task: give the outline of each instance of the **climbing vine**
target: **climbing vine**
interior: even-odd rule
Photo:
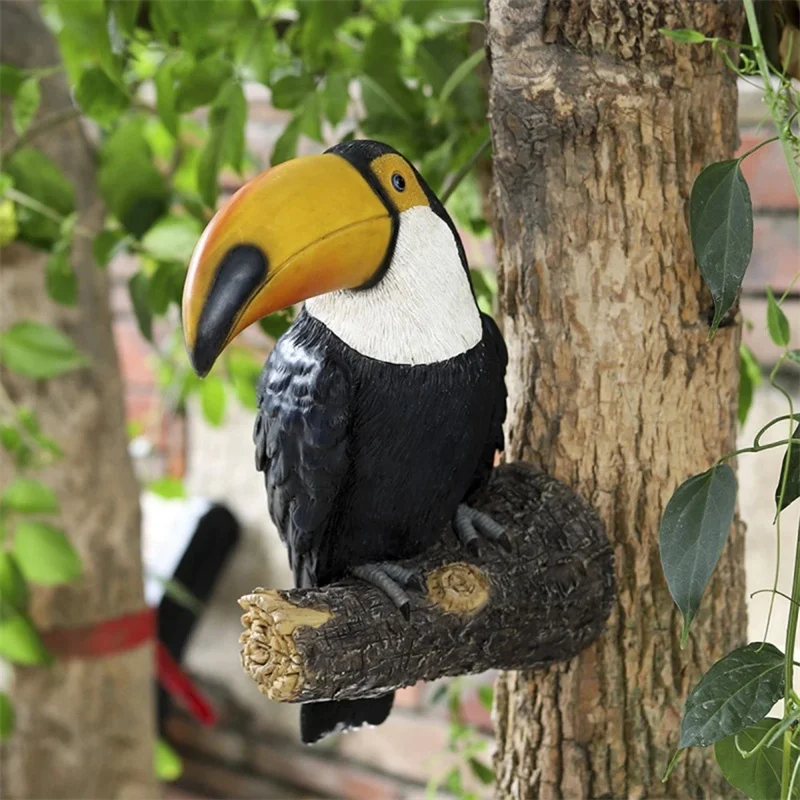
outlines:
[[[800,603],[800,532],[798,528],[791,596],[777,591],[777,568],[770,609],[777,596],[791,604],[783,652],[766,641],[752,642],[727,654],[705,674],[688,696],[681,721],[679,747],[667,770],[665,781],[684,749],[714,745],[715,759],[727,780],[750,798],[800,798],[800,698],[794,684],[794,659]],[[744,0],[750,42],[742,45],[708,37],[694,30],[661,31],[680,44],[712,47],[743,80],[760,79],[768,112],[777,133],[736,159],[707,165],[694,182],[690,203],[691,240],[697,264],[714,300],[715,311],[710,330],[711,336],[735,313],[737,300],[753,247],[753,216],[748,186],[740,168],[742,161],[763,146],[781,146],[795,191],[800,199],[800,141],[797,124],[800,94],[792,83],[790,71],[800,47],[800,29],[786,22],[777,63],[770,59],[761,36],[754,0]],[[778,448],[785,450],[775,494],[775,530],[780,542],[782,514],[800,497],[800,415],[795,410],[791,395],[779,380],[781,368],[788,362],[800,363],[800,350],[790,350],[790,323],[783,306],[793,286],[800,278],[800,271],[779,298],[768,287],[765,323],[771,340],[780,351],[768,381],[787,401],[787,413],[770,421],[756,434],[752,445],[723,455],[704,473],[689,478],[680,485],[665,508],[660,530],[661,564],[673,598],[683,618],[682,647],[690,636],[690,627],[727,538],[735,512],[737,485],[729,460]],[[744,346],[741,353],[740,421],[746,417],[761,372],[752,355]],[[781,717],[767,716],[780,699],[784,704]],[[766,434],[778,433],[779,438],[764,442]]]

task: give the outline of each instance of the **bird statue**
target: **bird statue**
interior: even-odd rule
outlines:
[[[226,345],[248,326],[272,312],[306,301],[296,320],[276,343],[258,380],[254,435],[256,468],[264,473],[270,514],[285,544],[297,587],[318,587],[351,576],[379,587],[408,619],[411,592],[424,588],[420,577],[396,562],[419,554],[436,543],[450,522],[464,546],[474,553],[480,536],[509,550],[507,535],[495,520],[470,506],[470,498],[486,483],[504,441],[506,344],[493,320],[478,309],[463,246],[449,214],[412,164],[394,149],[377,141],[355,140],[274,166],[243,186],[216,214],[204,231],[191,258],[182,301],[183,331],[191,363],[200,377],[207,374]],[[301,739],[309,744],[332,732],[385,721],[393,703],[393,693],[374,698],[306,703],[301,708]]]

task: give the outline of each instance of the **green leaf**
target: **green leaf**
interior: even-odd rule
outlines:
[[[113,53],[109,36],[109,27],[103,0],[51,0],[47,8],[58,21],[56,24],[61,55],[65,63],[72,83],[76,84],[85,67],[99,64],[112,78],[120,80],[122,76],[119,59]]]
[[[782,738],[770,744],[765,743],[755,754],[747,758],[741,755],[740,748],[747,752],[752,751],[774,726],[780,723],[779,719],[767,717],[737,734],[725,738],[715,744],[715,758],[726,780],[735,788],[752,800],[774,800],[781,796],[781,780],[783,755]],[[800,786],[796,781],[792,797],[800,797]],[[791,761],[792,769],[797,756],[796,751],[792,750]]]
[[[19,234],[19,226],[17,220],[16,209],[13,201],[9,199],[0,199],[0,247],[4,247],[14,242]]]
[[[493,687],[489,686],[478,686],[478,697],[482,706],[488,710],[492,710],[494,693]]]
[[[180,117],[176,109],[176,94],[174,78],[174,70],[175,60],[167,58],[162,64],[154,76],[154,83],[156,91],[156,107],[160,118],[165,127],[173,137],[179,136]]]
[[[495,776],[492,769],[474,757],[470,757],[468,760],[468,764],[472,773],[476,776],[481,783],[486,786],[490,785],[494,782]]]
[[[239,347],[229,349],[226,363],[229,378],[240,402],[243,406],[253,409],[257,409],[256,394],[256,386],[263,366],[246,349]]]
[[[108,138],[101,151],[101,164],[98,182],[102,196],[123,227],[138,239],[166,212],[169,201],[169,192],[165,179],[153,164],[153,155],[145,135],[145,120],[139,116],[121,123]]]
[[[5,489],[0,497],[0,507],[6,510],[23,513],[56,513],[59,509],[58,498],[52,489],[39,481],[34,479],[21,477],[13,480]]]
[[[93,256],[98,266],[102,267],[106,267],[110,261],[117,253],[125,237],[121,231],[106,229],[96,235],[92,244],[92,250]]]
[[[130,98],[128,94],[109,78],[105,71],[100,68],[92,68],[83,73],[75,92],[76,101],[87,115],[102,125],[108,125],[116,121],[129,104]]]
[[[274,83],[271,88],[272,105],[279,109],[293,109],[300,104],[307,94],[314,90],[314,81],[312,76],[308,74],[300,75],[286,75]]]
[[[52,378],[86,366],[89,362],[75,347],[73,343],[65,334],[49,325],[32,321],[21,321],[0,333],[0,360],[11,370],[27,377],[38,379]]]
[[[322,107],[326,118],[333,125],[338,125],[345,117],[350,102],[349,91],[349,78],[344,72],[331,72],[327,76],[322,96]]]
[[[52,251],[46,263],[45,270],[45,282],[47,294],[55,301],[66,306],[75,306],[77,301],[78,287],[77,276],[70,262],[71,241],[67,240],[61,240]]]
[[[163,586],[165,595],[176,603],[197,615],[203,612],[204,605],[201,600],[182,583],[174,578],[168,578],[150,573],[148,577]]]
[[[245,147],[245,131],[247,116],[247,104],[242,85],[238,82],[232,81],[223,89],[211,110],[210,119],[211,125],[220,129],[222,162],[230,165],[237,173],[241,173]]]
[[[796,364],[800,365],[800,349],[795,349],[786,352],[786,358]]]
[[[0,93],[14,97],[24,80],[22,71],[17,68],[7,64],[0,64]]]
[[[148,302],[152,313],[158,315],[166,313],[173,295],[173,283],[179,272],[181,283],[185,274],[185,268],[179,264],[165,262],[158,265],[148,282]]]
[[[168,215],[159,220],[147,233],[142,240],[142,246],[147,253],[160,261],[174,261],[188,264],[195,246],[202,233],[202,225],[194,218],[187,215]]]
[[[724,545],[727,540],[735,509],[736,483],[734,473],[728,465],[722,464],[689,479],[679,486],[667,505],[660,526],[659,542],[662,567],[670,592],[684,619],[683,642],[688,634],[690,624],[697,611],[706,586],[714,570]]]
[[[28,78],[19,85],[14,99],[12,111],[12,121],[15,132],[20,136],[26,131],[38,110],[40,102],[40,90],[38,78]]]
[[[147,485],[147,489],[151,492],[165,499],[182,499],[186,497],[186,492],[182,481],[172,477],[166,476],[155,480]]]
[[[183,763],[180,757],[177,753],[164,738],[159,738],[156,744],[154,754],[154,769],[157,779],[161,781],[174,781],[179,779],[183,771]]]
[[[406,122],[411,122],[418,109],[418,101],[401,76],[400,64],[401,54],[401,43],[397,30],[391,24],[381,24],[376,26],[365,47],[363,57],[363,73],[360,77],[362,89],[362,96],[368,114],[390,114]]]
[[[204,416],[209,423],[214,426],[218,426],[223,423],[226,399],[224,383],[218,376],[212,375],[204,379],[201,388],[201,404]]]
[[[0,551],[0,619],[4,614],[6,609],[11,609],[18,612],[24,612],[27,608],[29,597],[29,589],[25,578],[14,555],[6,551]]]
[[[128,288],[134,312],[140,332],[147,340],[152,342],[152,313],[149,302],[149,283],[146,275],[141,270],[132,276],[128,282]]]
[[[462,789],[462,783],[460,770],[456,765],[450,769],[444,780],[444,785],[447,790],[456,796],[460,796]]]
[[[711,292],[715,305],[715,313],[711,328],[711,334],[717,329],[722,319],[736,300],[752,253],[753,233],[753,215],[749,189],[736,159],[712,164],[705,168],[694,182],[690,202],[690,224],[693,249],[702,275]]]
[[[14,728],[15,718],[14,709],[9,697],[5,692],[0,692],[0,741],[4,741],[8,739]]]
[[[0,657],[18,665],[49,665],[54,659],[45,646],[35,628],[24,614],[11,611],[0,622]]]
[[[39,150],[34,148],[24,148],[18,151],[5,162],[5,169],[12,179],[16,190],[33,198],[62,216],[67,216],[75,211],[75,196],[73,187],[58,167]],[[17,219],[20,237],[34,246],[49,249],[61,236],[58,223],[29,208],[17,206]]]
[[[660,27],[659,33],[679,43],[690,44],[701,43],[707,41],[707,37],[703,34],[695,30],[689,29],[679,29],[671,30]]]
[[[300,133],[310,138],[315,141],[322,143],[323,139],[321,124],[320,99],[317,94],[309,94],[303,102],[298,111]]]
[[[185,113],[203,105],[211,103],[217,95],[223,84],[232,76],[232,65],[221,57],[211,57],[203,60],[196,64],[185,74],[179,77],[176,90],[175,101],[175,107],[178,112]]]
[[[791,444],[791,450],[787,445],[787,452],[784,456],[775,496],[776,506],[780,503],[781,488],[786,474],[786,487],[782,505],[777,509],[780,513],[800,496],[800,444]],[[792,435],[792,440],[800,440],[800,424]]]
[[[767,290],[768,307],[767,308],[767,324],[770,337],[775,344],[781,347],[786,347],[790,339],[790,327],[788,319],[781,308],[776,301],[772,289],[768,285]]]
[[[738,413],[739,423],[743,426],[751,405],[754,391],[762,383],[763,379],[761,368],[751,350],[745,344],[740,344],[740,379]]]
[[[264,318],[259,321],[259,326],[264,333],[271,338],[276,340],[286,332],[291,325],[293,320],[292,311],[287,309],[273,313]]]
[[[784,655],[770,643],[754,642],[733,651],[713,665],[687,697],[681,724],[679,748],[694,746],[707,746],[738,732],[763,719],[777,701],[783,696],[784,678]]]
[[[24,520],[17,525],[14,536],[13,551],[22,572],[27,580],[44,585],[52,585],[70,582],[80,577],[82,573],[82,566],[80,557],[68,540],[63,531],[48,524],[32,520]]]
[[[440,104],[445,104],[453,92],[467,77],[471,75],[478,66],[485,59],[485,48],[480,48],[465,58],[452,73],[443,86],[439,99]]]
[[[295,157],[300,133],[301,121],[300,116],[295,116],[286,126],[274,146],[270,162],[271,166],[275,166]]]

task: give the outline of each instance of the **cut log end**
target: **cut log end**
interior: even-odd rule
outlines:
[[[512,543],[512,554],[482,541],[478,558],[467,555],[449,528],[435,548],[402,564],[425,577],[425,591],[409,591],[413,607],[408,621],[380,590],[353,579],[316,589],[258,590],[239,599],[243,609],[242,664],[262,692],[274,701],[289,702],[352,699],[374,696],[423,680],[487,670],[531,668],[569,659],[601,635],[614,598],[613,556],[606,534],[595,512],[568,487],[522,463],[499,467],[476,505],[504,526]]]

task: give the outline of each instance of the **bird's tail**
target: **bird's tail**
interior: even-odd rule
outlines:
[[[311,744],[334,732],[357,728],[363,725],[380,725],[388,716],[393,705],[394,692],[377,697],[357,700],[329,701],[306,703],[301,706],[300,721],[302,743]]]

